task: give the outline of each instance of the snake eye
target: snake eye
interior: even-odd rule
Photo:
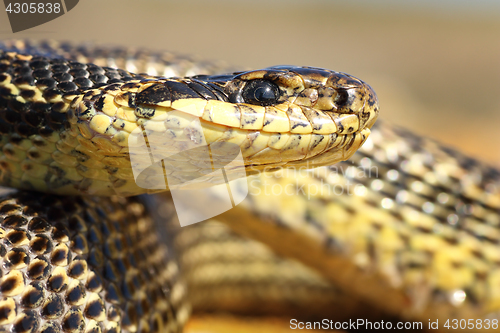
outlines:
[[[245,86],[242,92],[242,96],[245,103],[254,104],[264,106],[275,104],[277,102],[280,95],[279,89],[277,85],[269,81],[260,79],[251,81]]]

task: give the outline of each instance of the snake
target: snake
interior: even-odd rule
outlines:
[[[2,331],[21,332],[181,332],[193,308],[209,311],[212,304],[226,311],[293,313],[304,317],[353,318],[361,316],[421,321],[474,320],[474,329],[494,329],[498,322],[500,303],[499,171],[432,140],[377,120],[380,108],[375,92],[368,84],[348,74],[314,67],[276,66],[258,70],[225,72],[224,65],[172,54],[45,42],[14,41],[0,42],[0,184],[10,188],[0,202],[1,232],[0,326]],[[181,228],[167,190],[200,189],[223,183],[234,174],[237,178],[231,189],[235,194],[248,188],[249,195],[243,202],[212,220]],[[245,165],[227,166],[240,151]],[[223,177],[213,175],[214,169],[224,169]],[[193,196],[193,203],[210,205]],[[224,194],[213,190],[213,198]],[[209,145],[210,159],[203,148]]]

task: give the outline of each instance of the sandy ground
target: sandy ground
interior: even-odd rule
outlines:
[[[433,137],[498,166],[500,162],[500,89],[500,15],[481,15],[423,10],[413,11],[384,8],[340,5],[336,1],[287,2],[254,1],[250,2],[210,1],[172,1],[86,0],[81,2],[72,11],[51,22],[15,35],[11,33],[6,13],[0,11],[0,38],[22,38],[91,41],[104,44],[132,46],[158,50],[166,49],[184,53],[195,53],[210,59],[221,59],[233,64],[256,68],[280,64],[309,65],[344,71],[359,77],[371,84],[378,93],[382,109],[381,118],[406,127],[423,135]],[[194,331],[209,332],[197,327]]]

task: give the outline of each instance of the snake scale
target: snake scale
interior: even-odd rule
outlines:
[[[59,44],[13,41],[0,43],[0,82],[1,184],[26,191],[8,191],[0,201],[1,230],[0,330],[16,332],[113,332],[181,331],[192,307],[207,311],[212,304],[226,310],[327,317],[331,319],[396,316],[405,320],[464,319],[498,320],[500,307],[499,192],[500,172],[453,150],[384,123],[374,123],[379,111],[375,95],[369,86],[350,75],[315,68],[283,66],[224,75],[192,75],[224,72],[220,65],[166,54]],[[169,134],[162,150],[177,145],[188,149],[200,134],[190,117],[200,118],[207,143],[227,143],[213,159],[225,164],[235,143],[245,158],[250,194],[242,204],[210,221],[179,229],[169,195],[124,198],[146,192],[135,183],[131,165],[131,142],[144,151],[154,142],[154,133]],[[221,179],[205,178],[211,165],[200,159],[182,157],[164,164],[165,174],[146,174],[150,193],[166,178],[171,189],[186,181],[202,178],[209,183],[221,183]],[[139,153],[138,165],[151,161]]]

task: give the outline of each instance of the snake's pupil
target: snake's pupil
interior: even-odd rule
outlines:
[[[255,80],[249,82],[245,87],[242,93],[243,98],[245,103],[254,104],[265,106],[267,105],[271,105],[277,102],[279,97],[279,89],[277,85],[272,82],[264,80]]]
[[[268,86],[264,87],[260,87],[255,90],[254,97],[257,100],[263,102],[269,101],[275,99],[275,95],[273,90]]]

